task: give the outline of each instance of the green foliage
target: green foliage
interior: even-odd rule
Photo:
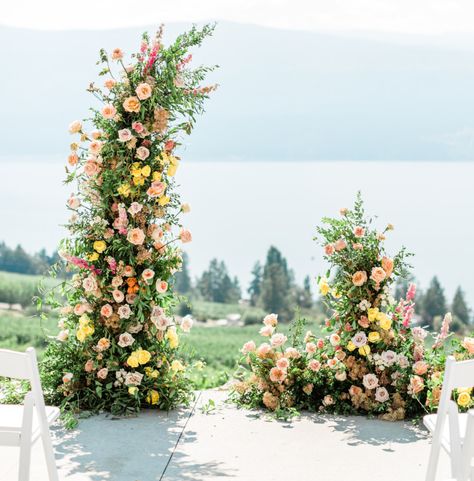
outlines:
[[[252,278],[248,289],[248,293],[250,296],[250,302],[252,306],[256,305],[260,297],[261,291],[261,287],[263,272],[263,268],[258,260],[254,265],[252,271],[251,270]]]
[[[455,293],[451,307],[451,311],[455,319],[457,319],[462,323],[466,325],[470,323],[470,310],[466,302],[465,298],[464,293],[459,285]]]
[[[182,263],[181,270],[175,273],[174,278],[174,287],[176,291],[180,294],[186,295],[190,293],[192,288],[192,284],[191,279],[189,272],[189,257],[187,253],[183,251],[182,258]]]

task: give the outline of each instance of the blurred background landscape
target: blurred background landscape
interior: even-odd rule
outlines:
[[[208,365],[195,380],[202,387],[223,383],[234,370],[239,346],[255,334],[255,324],[268,312],[278,312],[283,320],[291,320],[299,312],[316,332],[327,314],[318,296],[315,277],[325,271],[321,249],[312,239],[321,217],[336,215],[340,207],[351,207],[357,191],[361,190],[369,213],[379,215],[380,227],[391,221],[396,227],[387,242],[389,251],[404,245],[414,254],[412,278],[419,286],[417,322],[435,329],[446,311],[451,309],[455,317],[454,328],[460,333],[472,329],[474,297],[471,247],[474,243],[472,183],[474,179],[474,47],[471,32],[378,30],[339,28],[334,31],[222,21],[216,28],[215,39],[194,54],[196,63],[214,63],[220,66],[210,80],[221,85],[180,153],[183,160],[178,175],[183,200],[192,204],[186,222],[195,239],[187,250],[185,269],[176,280],[178,290],[190,300],[179,307],[179,315],[192,314],[200,323],[187,341],[190,358],[202,358]],[[157,26],[90,30],[35,30],[6,25],[0,27],[0,52],[4,69],[1,77],[0,216],[0,347],[23,349],[30,344],[43,349],[46,335],[55,335],[57,319],[39,320],[32,303],[40,279],[57,259],[56,249],[68,214],[64,204],[70,192],[61,185],[70,139],[66,128],[73,119],[86,117],[93,100],[84,89],[98,78],[94,64],[100,47],[135,51],[141,30],[154,31]],[[165,38],[172,38],[190,23],[169,23]],[[397,295],[407,287],[403,283],[397,286]]]

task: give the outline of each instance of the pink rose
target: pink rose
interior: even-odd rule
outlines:
[[[191,316],[187,315],[182,320],[180,324],[180,326],[183,332],[187,333],[190,332],[191,329],[194,323],[194,322]]]
[[[94,161],[90,160],[89,159],[84,166],[84,171],[87,176],[91,177],[99,173],[100,169],[98,163]]]
[[[151,269],[146,269],[142,272],[142,276],[145,281],[148,281],[154,278],[155,272]]]
[[[340,343],[341,339],[339,335],[335,333],[333,333],[330,337],[330,342],[333,347],[338,346]]]
[[[116,83],[114,79],[108,78],[110,79],[105,80],[104,85],[107,89],[111,90],[115,85]]]
[[[85,364],[84,368],[85,372],[91,373],[94,369],[94,363],[92,359],[89,359]]]
[[[276,364],[278,368],[283,370],[287,370],[289,366],[289,361],[287,358],[283,357],[279,359]]]
[[[274,330],[274,327],[270,325],[266,325],[260,329],[259,332],[260,335],[265,337],[269,337],[273,334]]]
[[[108,372],[108,368],[105,367],[101,369],[97,372],[97,377],[102,380],[105,380],[107,378]]]
[[[385,402],[389,400],[389,394],[386,388],[384,387],[378,387],[375,392],[375,400],[381,403]]]
[[[141,160],[145,160],[149,157],[150,153],[150,152],[146,147],[142,146],[141,146],[137,149],[136,153],[136,157]]]
[[[140,134],[141,133],[144,131],[144,127],[142,123],[140,122],[133,122],[132,125],[132,129],[136,132]]]
[[[135,93],[136,91],[137,96],[140,100],[144,100],[148,99],[151,95],[152,93],[152,89],[150,85],[146,83],[140,83],[136,88]]]
[[[256,345],[254,341],[249,341],[245,343],[242,348],[241,351],[242,354],[247,354],[256,350]]]
[[[77,210],[80,206],[81,204],[80,199],[71,194],[71,195],[67,202],[69,208],[73,210]]]
[[[129,305],[127,304],[126,304],[119,307],[117,312],[118,312],[120,318],[123,319],[129,319],[132,313]]]
[[[274,347],[279,347],[283,345],[287,340],[287,338],[284,334],[280,333],[275,333],[271,338],[271,346]]]
[[[161,196],[164,193],[166,186],[163,182],[158,181],[154,181],[148,189],[147,191],[147,195],[153,198]]]
[[[305,346],[305,351],[309,354],[313,354],[316,352],[317,348],[316,344],[312,342],[307,342]]]
[[[118,131],[118,138],[120,142],[126,142],[132,139],[133,136],[130,130],[126,128]]]
[[[364,228],[360,226],[356,226],[354,229],[353,234],[354,232],[354,236],[359,238],[364,236],[365,234],[365,230]]]
[[[285,356],[289,359],[297,359],[301,356],[297,349],[293,347],[288,347],[285,351]]]
[[[257,349],[257,353],[258,357],[263,358],[267,356],[271,351],[272,350],[270,345],[267,343],[262,343]]]
[[[375,374],[369,373],[370,374],[365,374],[363,377],[363,386],[370,390],[374,389],[379,386],[379,382],[377,377]]]
[[[82,123],[78,120],[74,121],[69,125],[69,133],[73,134],[76,133],[80,133],[82,129]]]
[[[320,370],[321,366],[321,362],[315,359],[311,359],[308,364],[308,367],[311,371],[316,372]]]
[[[112,293],[113,296],[116,303],[120,303],[123,302],[124,298],[124,293],[121,291],[117,289],[115,289]]]

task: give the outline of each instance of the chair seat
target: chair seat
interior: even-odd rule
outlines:
[[[24,405],[12,405],[7,404],[3,405],[0,405],[0,442],[1,440],[1,433],[20,433],[21,431],[24,409]],[[60,411],[58,407],[46,406],[46,415],[48,424],[50,425],[60,416]],[[32,442],[34,441],[40,436],[40,429],[37,416],[36,409],[33,409]]]
[[[441,444],[445,450],[449,453],[450,449],[449,418],[445,421],[443,431],[441,434]],[[423,423],[432,435],[434,432],[437,420],[437,414],[431,414],[423,417]],[[459,421],[459,430],[461,441],[464,440],[468,418],[467,413],[461,413],[457,416]]]

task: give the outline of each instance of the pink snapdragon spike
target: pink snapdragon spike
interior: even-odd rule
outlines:
[[[75,266],[83,269],[88,270],[96,274],[100,274],[101,270],[96,268],[94,265],[89,263],[83,259],[79,258],[75,256],[65,256],[65,259],[69,262]]]
[[[144,75],[152,68],[157,58],[158,53],[161,46],[157,43],[155,43],[151,51],[147,62],[144,69]]]
[[[178,72],[180,70],[188,63],[192,60],[192,54],[190,54],[180,62],[178,63],[177,68]]]
[[[452,316],[450,312],[448,312],[444,317],[441,327],[440,333],[439,333],[433,346],[433,348],[437,348],[440,347],[444,340],[448,337],[449,333],[450,325],[452,321]]]
[[[113,275],[114,273],[115,275],[117,268],[117,264],[116,260],[112,257],[108,257],[107,260],[109,267],[109,268]]]
[[[410,301],[414,299],[416,294],[416,286],[414,283],[410,283],[407,293],[406,298],[407,301]]]

